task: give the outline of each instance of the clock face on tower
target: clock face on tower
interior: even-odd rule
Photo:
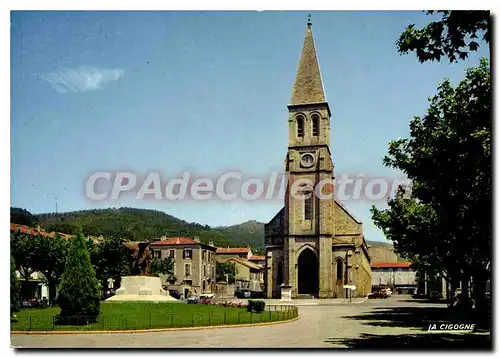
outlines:
[[[312,154],[306,153],[307,154],[303,154],[301,158],[301,165],[306,168],[312,167],[314,164],[314,158]]]

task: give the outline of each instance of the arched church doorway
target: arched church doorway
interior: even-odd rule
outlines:
[[[318,259],[315,253],[311,249],[307,248],[299,255],[297,263],[298,263],[298,294],[305,294],[318,295],[319,291],[319,268]]]

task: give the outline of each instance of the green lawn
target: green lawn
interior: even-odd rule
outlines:
[[[34,309],[36,308],[23,309],[15,315],[17,322],[11,323],[11,330],[15,331],[68,330],[113,330],[136,329],[201,326],[232,324],[254,323],[283,320],[296,317],[298,314],[295,308],[277,307],[271,307],[271,311],[265,311],[261,313],[249,313],[245,308],[229,307],[222,307],[214,305],[171,303],[123,302],[106,302],[101,304],[100,315],[95,323],[82,326],[54,325],[54,318],[59,312],[59,308]]]

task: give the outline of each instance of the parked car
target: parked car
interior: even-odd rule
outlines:
[[[200,299],[198,296],[191,296],[189,297],[188,297],[186,301],[187,301],[188,304],[195,304],[199,303]]]
[[[179,291],[172,289],[170,290],[169,291],[169,295],[174,298],[176,299],[180,299],[181,297],[181,293]]]
[[[250,296],[252,298],[265,298],[265,295],[263,291],[251,291]]]
[[[239,290],[235,291],[235,297],[238,298],[250,298],[251,296],[251,292],[247,290]]]
[[[379,291],[375,291],[367,295],[369,299],[382,298],[387,298],[387,293],[383,290],[377,290]]]
[[[26,298],[21,301],[21,307],[25,308],[30,307],[36,307],[37,305],[37,299],[35,298]]]

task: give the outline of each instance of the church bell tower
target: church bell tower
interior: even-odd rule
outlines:
[[[320,199],[315,193],[318,189],[318,183],[322,181],[332,181],[334,168],[329,147],[331,112],[325,96],[313,36],[311,21],[309,17],[303,47],[293,88],[291,101],[288,107],[289,114],[288,119],[289,140],[285,164],[285,170],[289,177],[284,216],[285,221],[284,260],[286,279],[292,287],[292,296],[309,295],[320,297],[332,297],[332,264],[332,238],[334,234],[334,199]],[[332,185],[323,187],[321,192],[333,191]]]

